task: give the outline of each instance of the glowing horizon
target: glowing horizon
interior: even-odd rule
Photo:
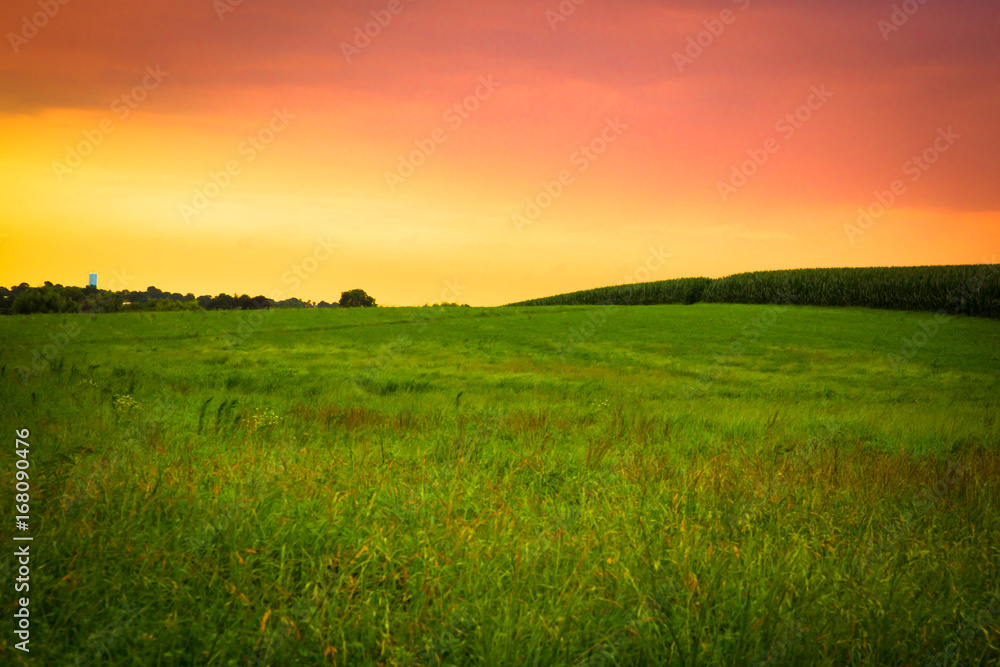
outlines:
[[[347,289],[362,288],[385,305],[417,305],[444,300],[493,305],[624,282],[655,256],[666,257],[648,280],[789,268],[993,263],[1000,240],[997,171],[1000,54],[993,44],[998,16],[993,3],[869,3],[677,1],[467,3],[397,0],[346,3],[182,0],[165,7],[106,1],[15,0],[0,8],[5,43],[0,58],[0,170],[3,176],[0,284],[84,284],[92,271],[105,288],[113,272],[131,277],[127,288],[214,295],[221,292],[333,302]],[[462,294],[443,300],[444,290],[458,284]]]

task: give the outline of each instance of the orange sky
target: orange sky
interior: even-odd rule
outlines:
[[[55,282],[82,285],[96,271],[102,287],[147,288],[202,294],[232,292],[335,301],[343,290],[361,286],[387,306],[453,300],[484,306],[621,282],[779,268],[995,262],[1000,240],[1000,47],[1000,10],[994,1],[907,1],[913,16],[893,11],[893,2],[576,0],[531,2],[388,0],[361,2],[194,0],[160,3],[88,0],[6,0],[0,17],[0,284]],[[859,206],[878,214],[880,192],[887,209],[856,228]]]

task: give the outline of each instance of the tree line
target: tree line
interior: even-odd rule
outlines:
[[[11,315],[43,313],[154,311],[203,310],[256,310],[274,308],[306,308],[375,307],[377,302],[362,289],[344,291],[336,303],[304,301],[295,297],[278,301],[263,296],[233,295],[222,293],[215,296],[173,293],[162,291],[152,285],[144,291],[111,291],[91,287],[64,286],[47,281],[41,286],[31,286],[24,282],[9,289],[0,285],[0,315]]]

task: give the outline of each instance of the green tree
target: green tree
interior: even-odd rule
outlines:
[[[11,313],[16,314],[51,313],[70,312],[72,308],[72,303],[68,301],[52,287],[43,287],[41,288],[30,288],[19,294],[14,300],[11,307]]]
[[[212,310],[230,310],[236,308],[237,301],[236,297],[221,292],[219,295],[211,299],[210,308]]]
[[[354,289],[343,292],[339,302],[340,306],[345,307],[374,307],[377,305],[375,299],[367,294],[363,289]]]

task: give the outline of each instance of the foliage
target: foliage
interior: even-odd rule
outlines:
[[[1000,318],[1000,265],[951,266],[791,270],[737,274],[711,283],[704,296],[704,301],[711,302],[764,304],[786,301],[803,305],[864,307],[889,310],[938,311],[982,317]]]
[[[153,285],[142,291],[121,290],[116,292],[88,287],[66,287],[46,282],[44,286],[35,288],[23,283],[10,289],[0,287],[0,314],[14,314],[84,312],[96,313],[103,312],[132,311],[223,310],[256,310],[270,308],[311,308],[314,304],[295,298],[291,298],[277,302],[262,295],[257,296],[220,294],[214,297],[205,295],[196,297],[191,293],[186,294],[163,292]]]
[[[13,301],[11,308],[11,314],[60,313],[73,311],[73,304],[52,287],[45,286],[40,288],[31,288],[19,294]]]
[[[363,289],[353,289],[342,293],[339,303],[340,307],[375,307],[376,303],[375,299],[367,294]]]
[[[147,300],[143,302],[126,304],[121,309],[125,311],[153,311],[162,312],[185,311],[202,311],[203,309],[198,301],[179,301],[163,298]]]
[[[43,287],[31,288],[23,284],[8,293],[10,305],[8,312],[12,314],[57,313],[84,312],[86,313],[115,312],[120,309],[122,302],[121,294],[92,288],[68,287],[47,283]]]
[[[307,308],[312,306],[311,302],[303,301],[297,298],[291,298],[278,302],[272,302],[276,308]]]
[[[1000,319],[1000,264],[946,266],[807,269],[742,273],[719,279],[680,279],[595,289],[522,302],[512,305],[644,305],[705,302],[754,304],[789,303],[800,305],[830,306],[919,311],[936,311]]]
[[[699,301],[704,290],[711,280],[707,278],[684,278],[678,279],[600,288],[543,298],[512,304],[520,306],[559,305],[645,305],[690,304]]]

